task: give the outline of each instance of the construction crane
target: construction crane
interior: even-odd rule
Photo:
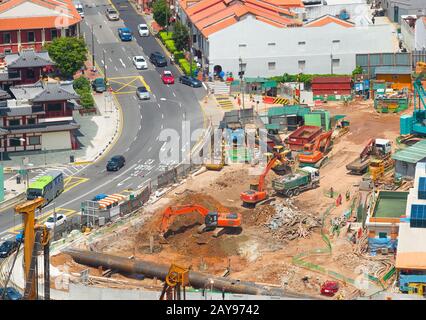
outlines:
[[[234,229],[241,228],[241,215],[238,213],[232,213],[225,211],[218,212],[214,211],[211,211],[200,205],[194,204],[187,204],[189,205],[171,206],[167,207],[163,213],[162,219],[160,227],[160,238],[165,239],[164,235],[168,230],[171,223],[171,218],[174,216],[186,214],[196,212],[204,217],[204,224],[199,227],[199,232],[202,232],[211,230],[215,230],[215,237],[219,236],[221,232],[227,229]]]
[[[316,137],[313,143],[309,143],[304,145],[304,151],[297,156],[301,166],[313,166],[316,168],[320,168],[325,159],[324,155],[327,151],[331,143],[331,139],[333,131],[329,129],[329,131],[323,133]],[[323,141],[324,143],[323,148],[322,145]]]
[[[286,158],[286,156],[289,151],[282,152],[282,146],[274,146],[274,152],[271,159],[269,161],[262,174],[260,175],[258,183],[250,186],[250,190],[242,192],[239,196],[243,203],[243,206],[250,207],[254,207],[257,203],[266,199],[268,195],[265,189],[264,191],[265,178],[271,169],[277,173],[288,173],[289,169],[294,163],[293,161]],[[276,166],[278,161],[281,163]]]
[[[44,277],[45,281],[44,285],[45,289],[44,296],[46,300],[50,299],[49,253],[50,233],[44,225],[36,225],[35,220],[35,210],[40,208],[45,204],[45,199],[41,197],[37,198],[26,202],[15,207],[15,212],[23,215],[24,227],[24,260],[25,282],[24,299],[33,300],[38,299],[37,284],[37,252],[40,246],[44,248]]]

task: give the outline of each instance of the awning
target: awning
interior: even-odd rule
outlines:
[[[262,83],[262,89],[276,88],[277,86],[277,82],[275,81],[268,81],[264,83]]]

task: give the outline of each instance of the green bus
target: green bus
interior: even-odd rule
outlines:
[[[45,175],[40,177],[35,181],[30,184],[27,190],[27,200],[32,200],[38,197],[44,197],[46,204],[55,198],[59,196],[59,194],[63,192],[64,188],[64,184],[63,173],[60,171],[49,171]]]

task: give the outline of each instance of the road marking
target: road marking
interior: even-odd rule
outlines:
[[[104,61],[104,60],[101,59],[102,66],[103,65],[105,64]]]
[[[131,62],[131,59],[128,55],[128,58]]]
[[[135,95],[134,97],[133,95],[134,100],[137,100]]]
[[[140,114],[140,119],[143,119],[142,114]]]
[[[174,91],[172,92],[174,97],[176,97],[176,95]]]
[[[152,149],[152,147],[149,147],[148,151],[149,153]]]
[[[164,125],[163,127],[163,123],[161,126],[161,129],[163,129]]]
[[[135,136],[133,140],[134,141],[136,141],[137,137]]]
[[[124,53],[125,51],[126,53],[126,51],[125,47],[121,47]]]
[[[105,68],[105,70],[108,70],[108,65],[106,63]]]
[[[110,62],[112,63],[113,62],[111,58],[109,58]]]
[[[154,93],[153,96],[155,100],[156,98],[155,94]]]
[[[205,90],[208,90],[207,87],[203,81],[202,85],[204,86]]]
[[[158,102],[157,104],[160,109],[161,107],[159,103]]]
[[[86,182],[90,179],[88,178],[77,177],[71,176],[64,179],[64,193],[81,184],[82,183]]]
[[[162,119],[164,119],[164,114],[162,112]]]
[[[119,60],[123,66],[125,69],[126,67],[126,66],[120,57]],[[123,47],[122,46],[122,48],[123,48]]]
[[[129,146],[125,151],[126,152],[128,152],[130,150]]]
[[[130,179],[131,179],[131,177],[127,177],[127,178],[123,180],[119,183],[118,182],[117,186],[120,186],[124,184],[124,182]]]
[[[115,70],[118,71],[118,70],[117,66],[114,66]]]
[[[141,130],[141,124],[138,129],[139,130]]]

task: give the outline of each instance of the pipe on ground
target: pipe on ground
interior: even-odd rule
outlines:
[[[89,251],[85,251],[73,249],[67,249],[62,252],[68,254],[78,263],[94,267],[96,268],[100,266],[106,268],[128,273],[138,273],[150,278],[157,278],[164,281],[169,271],[169,266],[135,259],[130,259],[113,255]],[[211,276],[195,271],[189,271],[189,281],[191,286],[195,288],[208,289],[212,287],[218,290],[225,292],[244,294],[258,295],[279,296],[291,298],[297,298],[308,299],[313,297],[289,291],[280,288],[262,285],[257,284],[253,282],[235,280],[221,277]]]

